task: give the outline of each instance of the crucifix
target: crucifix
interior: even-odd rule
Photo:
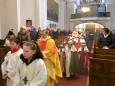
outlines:
[[[24,79],[23,78],[24,84],[27,84],[28,81],[26,75]]]

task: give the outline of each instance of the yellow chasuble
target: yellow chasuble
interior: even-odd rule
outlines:
[[[48,36],[45,41],[41,38],[37,40],[37,44],[38,44],[41,50],[46,56],[48,58],[44,58],[44,61],[46,65],[48,75],[48,79],[46,85],[46,86],[50,86],[52,82],[53,79],[53,81],[57,81],[58,76],[59,77],[62,77],[62,73],[60,63],[58,54],[56,46],[54,40],[49,36]],[[49,80],[50,77],[50,82]]]

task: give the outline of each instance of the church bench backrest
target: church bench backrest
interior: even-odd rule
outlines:
[[[90,72],[91,74],[98,73],[100,74],[101,72],[103,74],[114,75],[114,79],[115,77],[115,60],[102,59],[96,58],[91,58],[90,61],[91,65],[90,63]]]
[[[5,40],[0,39],[0,45],[4,45],[5,41]]]
[[[0,48],[0,66],[3,61],[4,53],[4,52],[3,48]]]
[[[110,55],[115,55],[115,49],[104,49],[98,48],[94,48],[93,54],[97,54]]]
[[[0,45],[0,48],[10,48],[10,47],[2,45]]]
[[[0,48],[0,66],[1,64],[4,60],[4,58],[10,49],[11,48],[5,47],[7,48]]]
[[[0,44],[0,48],[2,48],[3,52],[2,50],[4,57],[6,55],[9,50],[10,52],[10,47],[5,46],[1,45]],[[0,54],[0,56],[1,56],[1,55]]]
[[[4,59],[4,58],[6,55],[10,48],[0,48],[0,68],[1,70],[1,64],[3,63]],[[2,74],[0,70],[0,85],[1,86],[6,86],[6,80],[4,79],[2,79]]]
[[[104,59],[96,58],[90,58],[90,63],[89,78],[89,85],[87,86],[115,86],[115,82],[114,84],[115,78],[115,60]]]
[[[93,58],[105,59],[114,60],[115,60],[115,55],[109,55],[97,54],[93,54]]]

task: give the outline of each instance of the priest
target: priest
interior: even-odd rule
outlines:
[[[54,40],[49,36],[48,35],[48,31],[46,30],[42,30],[41,33],[41,38],[37,40],[38,45],[39,45],[41,50],[45,55],[44,61],[46,66],[47,72],[48,76],[47,74],[47,79],[46,86],[51,86],[52,83],[56,82],[58,77],[62,77],[62,73],[60,64],[59,59],[58,53]]]

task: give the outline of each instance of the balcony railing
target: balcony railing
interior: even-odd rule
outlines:
[[[94,17],[110,17],[110,12],[86,12],[88,13],[83,13],[71,14],[71,19],[82,18],[88,18],[91,17],[89,18]]]

